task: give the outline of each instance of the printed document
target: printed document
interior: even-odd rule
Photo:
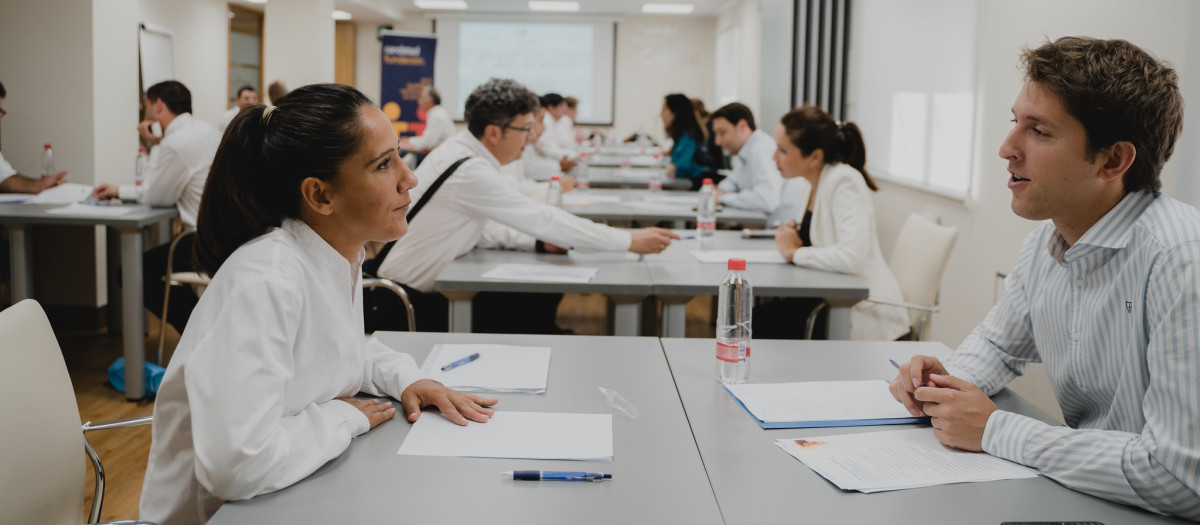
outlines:
[[[66,204],[83,201],[91,197],[93,192],[93,187],[89,185],[74,183],[63,183],[63,184],[47,189],[26,201],[27,203],[38,204]]]
[[[598,414],[512,412],[498,410],[487,423],[470,423],[465,427],[456,425],[440,413],[424,412],[413,425],[398,452],[402,455],[596,461],[611,461],[613,455],[612,414]]]
[[[864,380],[860,381],[826,381],[725,385],[725,389],[765,428],[799,428],[853,426],[918,423],[927,421],[928,417],[914,417],[889,393],[889,382],[882,380]]]
[[[598,268],[533,264],[524,264],[504,263],[497,266],[480,275],[485,279],[521,281],[576,283],[586,283],[591,281],[598,272]]]
[[[452,389],[468,392],[491,393],[544,393],[546,389],[551,352],[550,347],[531,347],[491,344],[440,344],[435,346],[425,361],[422,369],[429,379],[435,380]],[[466,364],[444,371],[440,369],[445,365],[466,357],[479,352],[478,358]]]
[[[944,446],[935,437],[933,428],[869,432],[857,434],[775,440],[778,446],[841,489],[869,493],[948,484],[1037,477],[1037,472],[1033,469],[983,453],[961,451]]]
[[[778,250],[692,250],[691,253],[694,258],[702,263],[717,263],[724,264],[731,258],[738,258],[746,260],[747,263],[766,263],[785,264],[789,262],[780,254]]]

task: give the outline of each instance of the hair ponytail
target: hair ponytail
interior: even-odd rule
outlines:
[[[822,150],[826,163],[844,163],[859,171],[869,189],[878,192],[878,187],[868,173],[865,166],[865,146],[860,129],[852,122],[841,123],[834,121],[830,115],[818,107],[806,105],[791,110],[781,118],[781,122],[790,141],[806,156],[817,150]]]
[[[200,271],[212,276],[238,247],[280,225],[285,217],[299,218],[300,206],[300,183],[311,176],[328,182],[338,176],[342,162],[354,153],[363,135],[359,108],[372,105],[370,100],[354,88],[335,84],[316,84],[298,88],[273,106],[255,105],[241,111],[229,125],[213,160],[203,194],[197,220],[195,263]]]

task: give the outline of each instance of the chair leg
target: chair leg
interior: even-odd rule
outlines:
[[[162,360],[165,341],[165,335],[167,324],[167,319],[169,303],[169,297],[172,284],[169,279],[165,281],[164,294],[164,298],[162,311],[162,315],[160,319],[160,331],[157,349],[156,364],[162,367]]]
[[[827,307],[827,303],[823,300],[811,311],[806,322],[806,327],[804,339],[811,340],[813,336],[818,315],[823,309]]]

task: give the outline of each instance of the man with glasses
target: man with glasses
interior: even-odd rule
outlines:
[[[467,99],[464,114],[468,128],[433,150],[415,172],[420,182],[411,192],[413,210],[426,200],[411,223],[407,234],[396,242],[383,259],[376,273],[406,286],[419,312],[419,330],[445,330],[447,309],[444,298],[433,292],[434,280],[448,262],[474,249],[490,220],[526,234],[522,240],[504,248],[534,251],[541,241],[566,248],[579,248],[594,251],[630,251],[636,253],[659,253],[679,236],[666,229],[648,228],[633,232],[616,229],[574,216],[565,210],[526,198],[498,170],[521,157],[528,136],[534,128],[534,115],[539,105],[537,96],[513,80],[493,79],[475,89]],[[476,296],[476,331],[556,331],[551,311],[549,317],[526,310],[522,302],[533,294],[512,294],[504,311],[522,314],[510,324],[500,313],[481,304],[489,295],[481,293]],[[460,159],[467,159],[439,185],[433,186]],[[495,323],[484,327],[478,323]]]
[[[18,173],[5,159],[0,152],[0,193],[26,193],[35,194],[63,183],[67,174],[66,170],[61,171],[54,174],[44,174],[38,179],[27,177]],[[2,108],[4,99],[7,95],[6,90],[0,82],[0,119],[8,113]]]

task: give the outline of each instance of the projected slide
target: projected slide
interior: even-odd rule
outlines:
[[[465,22],[460,25],[459,40],[459,100],[465,101],[472,89],[493,77],[514,78],[539,95],[550,92],[574,96],[580,100],[580,120],[593,118],[592,105],[596,98],[592,90],[593,28],[591,24],[542,24]]]

